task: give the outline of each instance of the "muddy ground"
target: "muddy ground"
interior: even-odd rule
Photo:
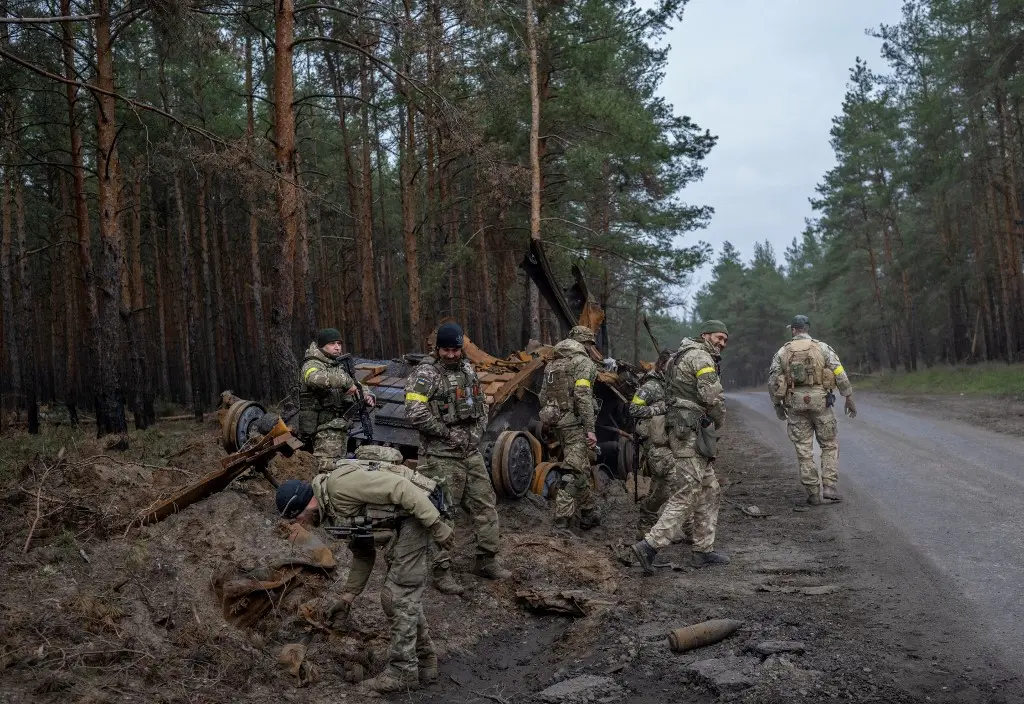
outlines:
[[[505,563],[514,578],[498,585],[469,576],[472,549],[463,529],[456,570],[470,588],[462,598],[426,592],[425,605],[441,660],[441,681],[427,689],[394,696],[391,701],[425,702],[781,702],[790,700],[877,702],[1024,702],[1020,681],[960,627],[970,615],[923,561],[902,550],[895,538],[865,525],[841,525],[827,507],[804,510],[793,464],[745,435],[742,417],[733,415],[717,466],[725,493],[717,547],[734,558],[728,567],[694,571],[685,545],[664,551],[674,565],[649,578],[615,560],[616,551],[636,538],[637,507],[620,483],[607,487],[604,525],[579,537],[550,531],[548,508],[536,497],[500,505]],[[345,632],[328,633],[297,615],[300,604],[339,589],[348,563],[347,549],[335,543],[336,570],[303,570],[290,584],[295,587],[250,628],[229,624],[212,585],[227,576],[245,574],[295,553],[279,531],[270,488],[262,479],[249,479],[154,526],[140,528],[134,518],[140,509],[214,466],[223,452],[215,445],[215,428],[181,423],[161,427],[166,442],[116,457],[79,435],[58,451],[28,458],[3,489],[0,541],[0,701],[77,702],[362,702],[374,697],[353,681],[383,668],[386,628],[377,598],[382,572],[379,568]],[[740,619],[741,629],[721,643],[684,654],[671,653],[665,636],[670,629],[714,618]],[[586,616],[543,615],[523,609],[515,594],[525,591],[570,591]],[[271,465],[277,477],[310,475],[310,457],[301,454]],[[281,648],[291,643],[307,644],[306,657],[295,675],[277,663]],[[798,641],[801,653],[757,654],[765,641]],[[756,505],[767,517],[749,517],[740,507]]]

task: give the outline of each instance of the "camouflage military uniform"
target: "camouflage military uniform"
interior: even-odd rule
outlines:
[[[449,532],[442,524],[438,511],[429,499],[429,492],[437,483],[400,465],[387,462],[360,460],[342,460],[332,472],[316,476],[312,483],[313,494],[318,501],[321,523],[328,525],[344,525],[353,518],[369,518],[381,525],[372,538],[358,539],[351,542],[365,542],[371,547],[363,553],[361,562],[354,560],[346,590],[358,594],[365,587],[375,558],[374,541],[387,543],[386,558],[388,570],[381,593],[382,608],[390,623],[389,670],[385,675],[411,686],[416,684],[418,668],[436,668],[436,657],[421,603],[428,566],[431,536]],[[360,448],[360,457],[369,456],[361,450],[379,450],[400,455],[390,448]]]
[[[355,396],[346,392],[357,382],[347,373],[342,360],[329,357],[313,342],[306,351],[304,361],[299,373],[299,408],[298,427],[300,436],[307,440],[312,436],[313,452],[319,473],[332,471],[335,461],[346,456],[348,437],[348,420],[346,413],[358,400]],[[364,394],[368,397],[372,395],[364,389]]]
[[[555,514],[556,524],[567,525],[579,508],[581,527],[587,527],[595,521],[596,502],[589,481],[590,453],[587,443],[587,433],[595,433],[596,411],[593,394],[593,385],[597,376],[597,368],[581,342],[571,338],[559,342],[553,349],[553,359],[546,364],[540,398],[540,421],[553,429],[562,450],[563,483],[556,496]]]
[[[651,478],[650,488],[641,505],[641,509],[646,515],[648,527],[656,519],[660,510],[673,491],[674,459],[670,448],[665,424],[667,393],[665,377],[662,372],[652,371],[645,375],[630,404],[628,411],[636,424],[636,433],[641,443],[641,464],[645,475]],[[685,532],[692,535],[692,526]]]
[[[670,362],[666,375],[668,383],[668,409],[666,420],[670,450],[673,458],[673,471],[668,481],[674,491],[665,504],[658,520],[645,537],[646,543],[657,550],[683,539],[688,523],[692,521],[694,553],[712,553],[720,501],[720,489],[714,470],[713,459],[698,452],[698,437],[702,423],[713,423],[715,430],[724,423],[725,407],[718,365],[719,356],[716,348],[703,340],[684,339]]]
[[[478,445],[486,428],[488,413],[486,398],[471,364],[462,358],[455,367],[449,367],[430,356],[414,370],[407,380],[405,401],[406,417],[420,432],[418,471],[428,476],[443,478],[451,495],[452,504],[463,508],[475,522],[477,565],[491,563],[499,548],[499,526],[494,489]],[[451,555],[442,549],[434,558],[435,579],[451,568]]]
[[[828,397],[832,389],[837,389],[843,397],[850,397],[854,390],[838,356],[830,346],[805,334],[798,334],[775,354],[769,372],[769,391],[775,406],[784,406],[787,419],[787,432],[796,449],[801,483],[805,486],[809,497],[816,497],[823,487],[827,493],[833,492],[838,481],[837,461],[838,457],[837,422]],[[802,373],[803,379],[799,381],[792,378],[792,373],[787,373],[788,362],[803,348],[822,366],[818,373]],[[813,438],[818,441],[821,452],[820,480],[813,456]]]

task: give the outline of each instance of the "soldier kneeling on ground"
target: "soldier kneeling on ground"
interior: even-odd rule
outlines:
[[[352,601],[364,588],[372,570],[376,555],[375,542],[387,541],[386,559],[389,569],[381,593],[382,608],[390,623],[389,664],[385,672],[363,683],[379,693],[413,689],[436,680],[438,676],[437,660],[421,603],[430,557],[431,537],[444,549],[451,549],[455,532],[443,521],[435,503],[443,505],[443,493],[437,483],[401,465],[402,457],[398,449],[365,445],[357,449],[357,460],[340,460],[333,471],[315,476],[312,483],[295,480],[283,482],[277,492],[276,505],[281,516],[311,526],[322,525],[351,529],[349,546],[353,554],[353,562],[341,601],[348,604],[338,609],[346,614]]]

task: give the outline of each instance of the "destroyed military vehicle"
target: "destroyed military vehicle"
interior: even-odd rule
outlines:
[[[480,446],[498,497],[518,499],[530,491],[548,498],[561,479],[558,442],[537,420],[542,371],[553,350],[549,345],[515,353],[501,360],[480,349],[466,336],[464,352],[477,371],[489,402],[489,422]],[[597,333],[597,345],[589,348],[600,372],[593,390],[600,406],[597,418],[597,459],[592,480],[596,485],[616,479],[624,479],[633,470],[634,454],[627,411],[641,371],[621,361],[603,358],[599,351],[606,346],[607,332],[602,309],[592,300],[579,267],[573,266],[574,284],[565,291],[556,285],[542,245],[534,243],[521,265],[538,287],[541,294],[555,312],[563,336],[575,325],[586,325]],[[426,355],[412,352],[397,360],[381,361],[354,359],[355,378],[372,389],[378,404],[372,415],[372,442],[400,448],[409,466],[415,466],[418,449],[418,432],[405,417],[405,379]],[[224,447],[231,453],[240,451],[248,440],[272,426],[262,405],[234,398],[222,416]],[[350,437],[350,451],[367,438],[359,423],[354,423]]]

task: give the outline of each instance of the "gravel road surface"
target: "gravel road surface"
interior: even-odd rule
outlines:
[[[999,659],[1019,666],[1024,649],[1024,439],[941,418],[885,397],[858,396],[859,417],[840,420],[840,487],[847,500],[843,504],[829,507],[853,550],[864,549],[864,560],[892,577],[914,562],[937,579],[928,589],[941,591],[943,603],[932,603],[929,619],[949,624],[946,634],[951,638],[964,631],[990,646]],[[797,483],[795,454],[785,432],[785,424],[776,419],[766,393],[729,393],[728,400],[766,445],[790,455],[793,465],[793,482]]]

